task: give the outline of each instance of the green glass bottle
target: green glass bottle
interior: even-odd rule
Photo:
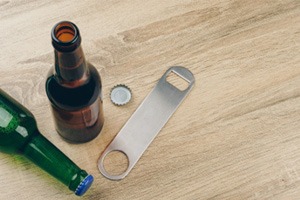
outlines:
[[[90,188],[94,178],[85,171],[81,169],[75,164],[49,141],[40,134],[34,117],[32,113],[15,100],[2,90],[0,88],[0,150],[3,152],[12,154],[19,153],[23,155],[40,167],[56,178],[69,187],[70,190],[75,192],[76,195],[81,196]]]

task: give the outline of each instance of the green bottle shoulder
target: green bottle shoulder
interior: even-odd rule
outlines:
[[[25,143],[37,132],[37,128],[36,121],[32,113],[15,100],[2,90],[0,88],[0,150],[10,153],[10,152],[14,152],[20,150]]]

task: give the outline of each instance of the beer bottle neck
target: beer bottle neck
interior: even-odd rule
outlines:
[[[36,130],[30,141],[27,144],[22,151],[23,155],[26,157],[38,166],[56,178],[69,187],[70,190],[75,192],[76,195],[80,196],[84,194],[88,190],[91,185],[93,181],[93,177],[85,171],[81,169],[74,163],[65,155],[58,149]]]
[[[81,46],[81,39],[79,31],[75,24],[67,21],[63,21],[54,26],[51,33],[52,39],[52,44],[54,48],[55,60],[55,70],[61,84],[70,87],[76,87],[84,83],[88,80],[89,76],[89,71]]]
[[[66,84],[71,86],[74,85],[80,85],[80,83],[84,83],[89,77],[89,71],[81,46],[78,47],[78,48],[71,52],[61,52],[55,49],[54,53],[55,55],[55,70],[62,84]]]

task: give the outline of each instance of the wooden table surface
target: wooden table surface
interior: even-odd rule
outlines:
[[[37,120],[40,131],[76,163],[95,177],[95,181],[91,188],[82,199],[216,199],[300,199],[300,0],[255,0],[251,1],[239,0],[171,0],[161,1],[117,0],[109,1],[99,0],[72,1],[0,0],[0,87],[32,111]],[[54,61],[50,37],[51,28],[60,20],[70,20],[79,26],[82,37],[82,46],[88,61],[94,64],[101,75],[103,82],[105,125],[100,135],[91,142],[77,145],[67,143],[61,139],[55,130],[48,100],[45,93],[45,78]],[[193,72],[196,82],[193,90],[159,134],[127,177],[121,181],[109,181],[98,172],[97,163],[100,154],[114,137],[168,68],[174,65],[184,66]],[[0,199],[38,200],[43,199],[79,199],[61,183],[19,155],[12,156],[0,153]],[[124,107],[116,107],[109,100],[110,89],[115,85],[122,83],[132,88],[133,100]],[[107,164],[111,171],[120,170],[123,164],[120,156],[115,156]]]

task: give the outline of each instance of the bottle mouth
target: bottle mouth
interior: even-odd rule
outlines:
[[[58,23],[53,27],[51,34],[52,39],[52,43],[55,49],[59,51],[68,52],[73,51],[80,45],[81,41],[80,35],[79,31],[77,27],[74,23],[67,21],[63,21]]]

